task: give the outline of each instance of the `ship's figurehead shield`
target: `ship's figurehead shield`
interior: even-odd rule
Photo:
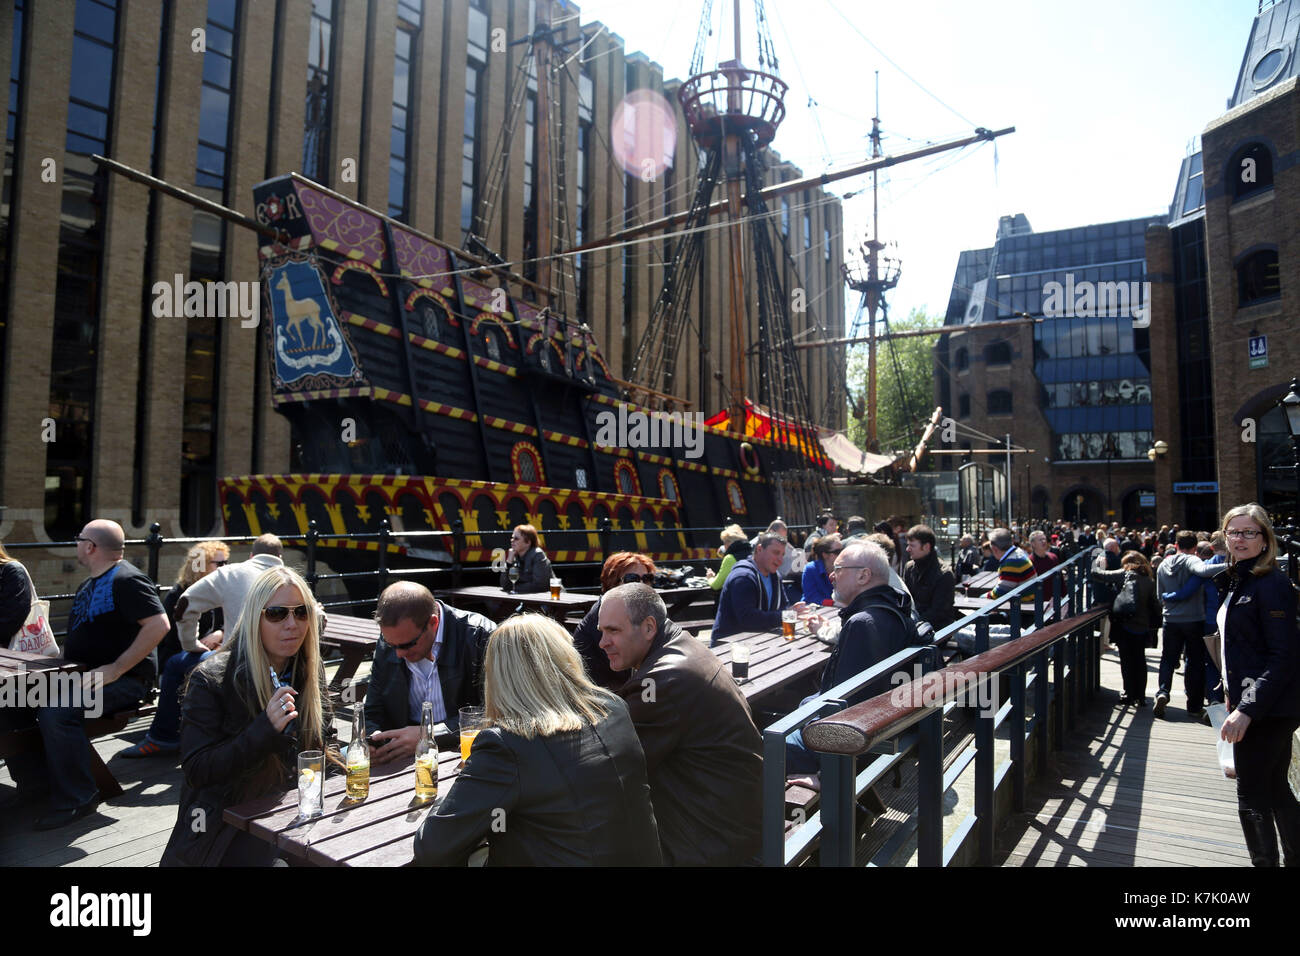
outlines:
[[[364,380],[350,343],[341,328],[336,311],[318,266],[310,257],[269,265],[264,271],[263,286],[267,291],[272,322],[270,328],[275,388],[282,390],[326,389],[352,386]]]

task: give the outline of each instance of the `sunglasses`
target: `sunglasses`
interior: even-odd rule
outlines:
[[[275,623],[284,622],[291,610],[297,621],[307,621],[310,612],[306,605],[286,606],[273,605],[265,607],[263,613],[269,622]]]
[[[643,574],[634,572],[630,572],[623,575],[620,580],[623,584],[644,582],[648,582],[653,579],[653,575],[649,574]]]
[[[395,650],[400,651],[409,650],[418,644],[427,629],[427,623],[415,638],[410,641],[401,644],[393,643],[389,645]]]
[[[210,563],[215,567],[221,567],[226,565],[229,563],[228,560],[215,560]]]

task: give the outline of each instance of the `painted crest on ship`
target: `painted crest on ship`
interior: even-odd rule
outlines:
[[[285,262],[269,269],[265,279],[273,320],[273,352],[276,377],[285,388],[324,388],[353,384],[362,378],[354,356],[341,327],[318,268],[309,260]]]

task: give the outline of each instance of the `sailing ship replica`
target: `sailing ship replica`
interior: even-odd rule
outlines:
[[[880,157],[846,170],[764,188],[764,153],[784,115],[784,92],[768,36],[759,36],[760,70],[742,66],[738,0],[734,58],[705,70],[703,33],[678,97],[701,159],[690,211],[563,251],[555,262],[653,230],[679,227],[663,286],[626,382],[613,375],[589,327],[568,318],[552,283],[552,256],[539,256],[528,279],[470,235],[459,249],[292,173],[255,186],[265,337],[276,409],[292,420],[302,474],[232,476],[218,482],[223,514],[230,535],[376,534],[385,526],[394,536],[385,547],[401,559],[467,564],[489,563],[516,523],[534,524],[554,561],[596,561],[612,550],[638,550],[661,562],[711,557],[721,523],[764,524],[779,513],[791,523],[808,522],[830,502],[834,465],[822,447],[801,373],[775,251],[780,242],[766,202],[777,195],[1000,135],[986,130],[902,157]],[[700,269],[702,233],[711,216],[724,218],[730,246],[729,405],[694,434],[670,393],[692,285]],[[538,87],[538,115],[545,117],[552,38],[543,1],[528,55]],[[322,539],[337,570],[373,564],[378,540]],[[757,291],[758,343],[747,341],[744,309],[748,281]],[[537,250],[564,248],[541,210]],[[602,437],[612,420],[621,444]],[[440,533],[403,540],[414,531]]]

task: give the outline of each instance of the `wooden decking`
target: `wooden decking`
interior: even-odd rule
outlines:
[[[1164,719],[1154,719],[1150,704],[1140,711],[1116,706],[1121,684],[1117,654],[1103,655],[1101,695],[1066,740],[1066,749],[1053,755],[1052,769],[1030,785],[1025,814],[1015,814],[998,835],[998,861],[1005,866],[1249,866],[1238,817],[1234,781],[1225,778],[1218,765],[1215,730],[1186,716],[1181,675],[1175,675],[1173,698]],[[1148,650],[1149,696],[1154,701],[1158,650]]]
[[[1066,749],[1054,755],[1047,775],[1030,784],[1026,813],[1013,815],[998,832],[998,863],[1007,866],[1244,866],[1249,864],[1237,819],[1234,784],[1219,772],[1212,728],[1186,719],[1180,676],[1175,678],[1175,696],[1164,721],[1153,720],[1150,707],[1138,712],[1116,707],[1119,683],[1118,659],[1111,653],[1103,658],[1101,695],[1066,742]],[[172,759],[124,760],[114,755],[142,738],[150,719],[144,717],[115,736],[99,738],[95,745],[126,791],[90,817],[57,831],[37,833],[30,826],[42,807],[25,807],[0,813],[0,866],[156,866],[175,822],[181,779],[179,767]],[[906,767],[898,789],[888,776],[877,791],[889,809],[863,838],[859,859],[915,866],[909,817],[915,806],[914,769]],[[959,785],[944,795],[945,822],[961,822],[970,796]],[[970,737],[966,728],[952,727],[945,736],[951,758]],[[1156,651],[1150,651],[1150,693],[1154,695]],[[9,772],[0,766],[0,785],[10,785]]]

